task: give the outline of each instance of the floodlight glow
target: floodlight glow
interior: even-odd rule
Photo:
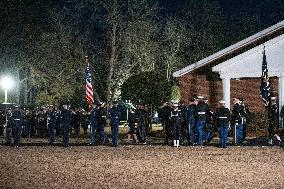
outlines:
[[[1,78],[1,86],[6,90],[7,90],[11,89],[14,85],[14,81],[8,76],[5,76]]]

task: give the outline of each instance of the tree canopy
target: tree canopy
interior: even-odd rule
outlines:
[[[171,98],[171,94],[172,84],[167,80],[166,76],[155,72],[143,72],[139,74],[132,76],[125,81],[122,86],[121,91],[121,96],[122,100],[129,100],[134,103],[143,103],[157,107],[160,105],[163,100]]]
[[[63,101],[70,100],[79,104],[84,104],[85,63],[84,58],[87,54],[90,58],[96,100],[109,102],[119,97],[121,88],[128,79],[149,73],[158,73],[159,77],[166,78],[168,82],[173,82],[172,73],[176,70],[201,59],[230,45],[235,42],[274,24],[284,18],[284,2],[279,0],[274,0],[267,10],[271,14],[264,14],[262,9],[267,4],[254,0],[246,1],[242,3],[230,3],[222,0],[166,1],[158,0],[154,1],[142,0],[87,0],[83,1],[73,0],[66,0],[49,2],[41,0],[35,2],[11,0],[12,1],[1,1],[0,6],[0,37],[0,56],[1,72],[14,74],[18,81],[18,94],[13,94],[15,98],[22,99],[20,103],[59,103]],[[151,85],[146,85],[148,91],[143,95],[155,94],[150,91]],[[144,78],[146,83],[150,79],[154,79],[150,74],[148,78]],[[234,12],[235,9],[240,9],[240,12]],[[259,18],[266,21],[260,23]],[[241,24],[240,29],[236,24]],[[248,12],[245,6],[249,7]]]

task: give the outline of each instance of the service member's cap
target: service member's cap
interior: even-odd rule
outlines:
[[[175,101],[173,104],[174,107],[177,107],[178,105],[177,101],[176,103]]]
[[[221,104],[225,104],[226,103],[225,100],[220,100],[219,103]]]
[[[197,96],[198,99],[204,99],[204,96]]]
[[[272,95],[271,100],[276,100],[277,97],[273,96]]]

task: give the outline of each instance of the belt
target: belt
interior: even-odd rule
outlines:
[[[198,115],[203,115],[207,112],[198,112]]]
[[[13,119],[16,121],[20,121],[20,119]]]
[[[219,117],[219,119],[227,119],[229,117]]]

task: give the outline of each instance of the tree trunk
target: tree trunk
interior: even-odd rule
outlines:
[[[107,80],[107,99],[108,107],[110,107],[112,103],[113,97],[115,95],[111,94],[112,92],[112,79],[114,68],[114,66],[116,62],[116,52],[117,48],[116,43],[116,39],[117,23],[113,23],[111,37],[112,38],[111,45],[111,55],[109,65],[109,74]]]

